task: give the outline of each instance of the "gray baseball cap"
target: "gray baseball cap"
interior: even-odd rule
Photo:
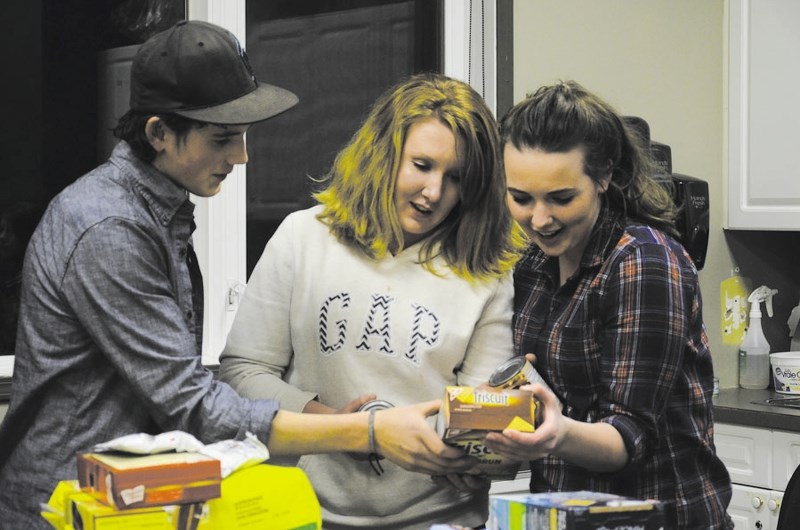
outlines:
[[[231,32],[219,26],[204,21],[180,21],[169,29],[154,35],[141,45],[132,62],[130,108],[136,111],[175,114],[199,121],[220,124],[246,124],[258,122],[277,115],[294,106],[299,98],[289,90],[257,81],[244,50]]]

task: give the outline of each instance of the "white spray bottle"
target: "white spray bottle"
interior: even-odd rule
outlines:
[[[773,314],[772,297],[779,291],[762,286],[752,292],[747,299],[751,305],[748,329],[739,348],[739,386],[746,389],[765,389],[769,386],[770,376],[770,346],[764,335],[761,323],[762,314],[760,307],[762,301],[766,303],[767,313],[770,318]]]

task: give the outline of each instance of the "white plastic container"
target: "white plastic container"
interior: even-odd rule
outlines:
[[[770,354],[770,360],[771,364],[773,381],[776,392],[786,394],[800,394],[800,351],[790,351]]]

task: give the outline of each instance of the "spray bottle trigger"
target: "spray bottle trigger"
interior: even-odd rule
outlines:
[[[774,295],[778,293],[778,289],[772,289],[763,285],[755,289],[748,297],[748,301],[752,304],[756,304],[751,306],[751,312],[760,313],[760,303],[765,301],[768,317],[773,317],[773,312],[772,299]]]

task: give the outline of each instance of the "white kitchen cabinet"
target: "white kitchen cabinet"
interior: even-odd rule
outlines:
[[[724,463],[729,472],[733,485],[732,497],[728,512],[733,519],[737,530],[767,530],[776,528],[782,497],[789,479],[800,461],[800,433],[796,433],[719,423],[715,426],[715,444],[718,455]]]
[[[732,490],[732,496],[728,511],[734,523],[736,530],[776,530],[780,505],[783,496],[782,492],[751,487],[738,484],[734,484]]]
[[[774,479],[773,486],[781,491],[785,490],[788,483],[794,471],[800,464],[800,434],[780,431],[773,431],[773,446],[780,449],[775,451],[773,468],[774,472]]]
[[[728,126],[728,163],[726,228],[764,230],[800,230],[800,159],[796,154],[800,143],[800,106],[796,105],[800,83],[800,69],[792,66],[800,63],[800,3],[796,0],[729,0]]]

